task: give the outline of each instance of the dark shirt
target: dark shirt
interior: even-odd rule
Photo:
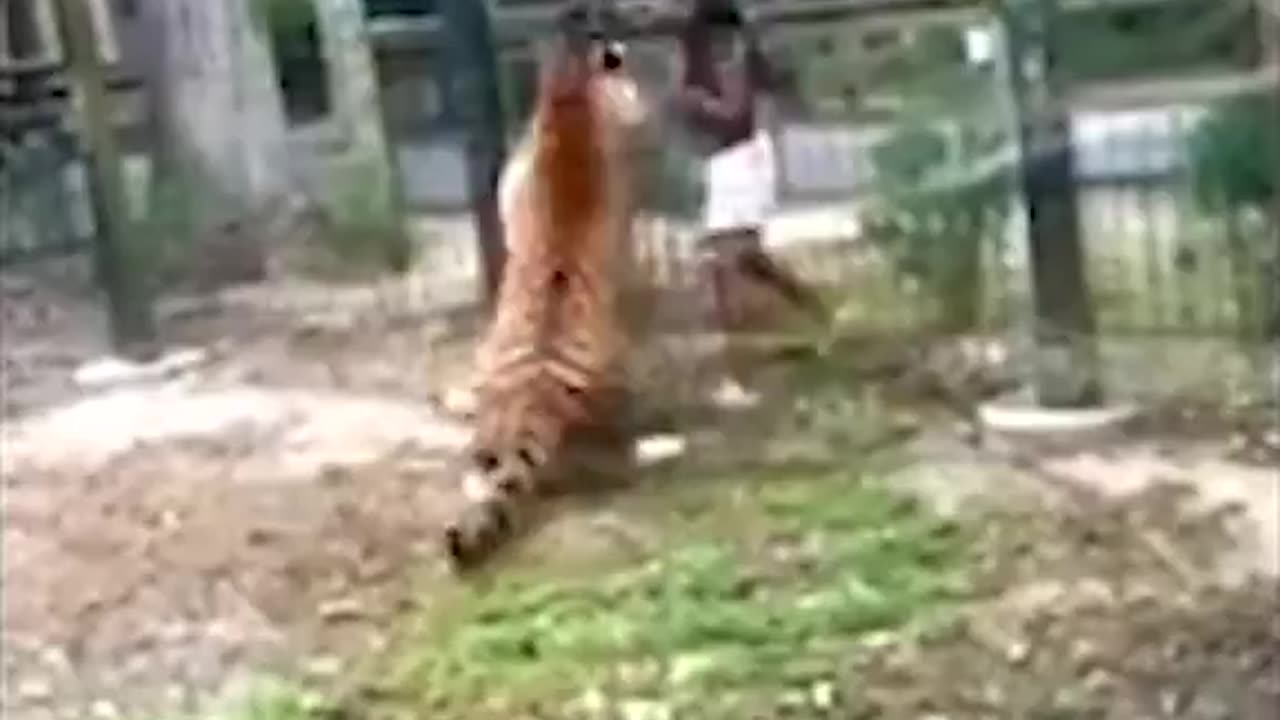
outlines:
[[[685,61],[685,74],[676,99],[679,110],[689,124],[712,141],[714,151],[726,148],[750,138],[756,130],[756,94],[759,90],[747,58],[747,52],[738,52],[733,59],[720,60],[716,57],[712,44],[705,34],[690,34],[680,40]],[[734,42],[744,42],[739,36]]]

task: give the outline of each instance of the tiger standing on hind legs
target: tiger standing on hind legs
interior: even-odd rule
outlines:
[[[478,349],[471,416],[474,425],[462,481],[466,504],[442,534],[445,551],[457,572],[469,569],[487,560],[521,531],[539,497],[559,481],[565,453],[579,438],[597,436],[623,441],[627,396],[625,358],[629,340],[621,299],[634,203],[628,140],[644,121],[646,109],[623,63],[622,49],[591,30],[585,10],[575,5],[562,18],[564,36],[542,64],[533,117],[500,182],[499,201],[508,254],[491,324]]]

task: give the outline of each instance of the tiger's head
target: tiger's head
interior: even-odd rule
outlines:
[[[637,142],[651,117],[650,106],[628,66],[625,47],[571,12],[562,21],[562,32],[543,46],[536,102],[525,138],[505,167],[499,188],[499,207],[508,231],[508,248],[515,236],[526,236],[531,228],[548,224],[563,238],[562,243],[574,244],[575,230],[598,224],[606,217],[621,222],[628,211],[637,173]]]
[[[547,105],[564,102],[585,102],[591,106],[594,115],[602,124],[601,130],[616,144],[631,135],[648,121],[651,115],[651,104],[647,101],[629,67],[626,45],[610,31],[608,19],[589,13],[586,3],[576,2],[569,5],[560,18],[560,31],[557,37],[544,51],[539,88],[540,108],[545,112]]]

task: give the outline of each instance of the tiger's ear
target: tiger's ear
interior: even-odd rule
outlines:
[[[615,41],[601,43],[599,49],[599,64],[606,71],[610,72],[622,69],[625,63],[626,53],[626,47],[622,42]]]

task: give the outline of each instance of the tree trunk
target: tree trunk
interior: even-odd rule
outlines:
[[[329,72],[331,95],[337,120],[347,142],[348,163],[343,165],[352,169],[338,180],[348,196],[355,194],[360,200],[360,207],[353,209],[361,216],[348,219],[360,225],[372,225],[360,229],[369,232],[383,244],[384,257],[393,270],[405,270],[409,260],[409,244],[403,224],[402,201],[394,159],[386,137],[376,67],[368,41],[361,0],[320,0],[314,3],[318,27]]]
[[[155,45],[146,49],[153,123],[163,134],[152,157],[158,162],[153,177],[177,195],[164,200],[183,204],[184,220],[196,238],[195,256],[211,252],[243,255],[230,262],[243,274],[259,276],[265,273],[265,253],[260,240],[238,232],[237,247],[201,247],[211,239],[229,237],[223,230],[291,192],[284,111],[270,48],[264,13],[254,10],[254,0],[141,0],[142,23]]]

